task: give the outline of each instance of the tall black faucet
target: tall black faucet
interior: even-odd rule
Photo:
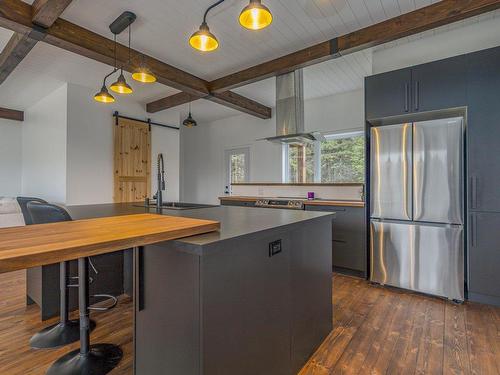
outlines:
[[[162,153],[158,153],[157,164],[157,184],[156,203],[157,209],[161,209],[163,201],[162,198],[162,191],[165,190],[165,178],[164,161]]]

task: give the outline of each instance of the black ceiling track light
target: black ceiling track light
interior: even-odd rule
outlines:
[[[128,28],[128,64],[130,67],[131,61],[131,26],[137,17],[133,12],[125,11],[108,26],[114,37],[114,62],[113,71],[106,75],[103,80],[103,85],[101,89],[94,97],[95,100],[102,103],[112,103],[116,100],[109,92],[106,85],[106,79],[120,70],[120,74],[115,82],[110,85],[110,89],[115,92],[121,94],[129,94],[133,93],[133,89],[126,81],[123,71],[123,66],[117,67],[117,35],[118,35]],[[132,78],[137,81],[145,83],[151,83],[156,81],[156,78],[146,66],[143,55],[142,59],[137,68],[133,70]]]

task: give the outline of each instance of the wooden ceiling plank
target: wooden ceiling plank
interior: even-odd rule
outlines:
[[[7,108],[1,108],[0,106],[0,118],[5,119],[17,121],[24,121],[24,112],[22,111],[9,109]]]
[[[431,5],[376,24],[302,50],[217,79],[209,83],[209,88],[212,93],[218,93],[239,87],[300,68],[371,47],[461,20],[500,8],[500,0],[443,0]]]
[[[32,23],[45,28],[49,28],[69,5],[73,0],[35,0],[32,5]]]
[[[114,41],[63,19],[59,18],[46,31],[42,41],[85,57],[113,66],[114,62]],[[148,56],[144,56],[145,62],[157,77],[159,82],[187,93],[199,97],[205,97],[209,94],[208,87],[208,82],[182,70]],[[33,32],[32,16],[33,12],[32,6],[20,0],[1,0],[0,5],[0,26],[22,33],[29,33]],[[269,108],[252,100],[245,101],[244,97],[238,96],[238,100],[234,100],[235,96],[227,95],[230,101],[226,103],[223,97],[218,99],[220,104],[239,110],[238,104],[243,104],[241,111],[252,114],[251,107],[256,109],[256,116],[261,117],[263,112],[270,112]],[[135,50],[131,50],[132,63],[128,64],[128,47],[117,43],[117,61],[127,71],[132,72],[141,60],[142,54]]]
[[[2,84],[15,69],[18,65],[31,50],[37,42],[37,40],[31,38],[25,34],[15,32],[12,36],[0,55],[0,84]]]

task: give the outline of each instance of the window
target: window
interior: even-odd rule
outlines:
[[[249,147],[244,147],[246,148],[242,148],[227,150],[225,152],[225,162],[226,186],[229,186],[234,183],[241,183],[249,181],[249,161],[250,151]]]
[[[326,141],[318,141],[304,146],[292,145],[283,145],[284,175],[284,181],[290,183],[340,183],[351,182],[360,183],[364,182],[364,168],[365,144],[363,132],[348,133],[329,135],[325,135]]]

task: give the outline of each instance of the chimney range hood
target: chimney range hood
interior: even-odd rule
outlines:
[[[318,132],[308,133],[304,132],[304,102],[303,73],[301,69],[285,74],[276,77],[276,136],[265,138],[263,139],[276,143],[302,145],[313,142],[317,140],[324,140],[324,137]]]

